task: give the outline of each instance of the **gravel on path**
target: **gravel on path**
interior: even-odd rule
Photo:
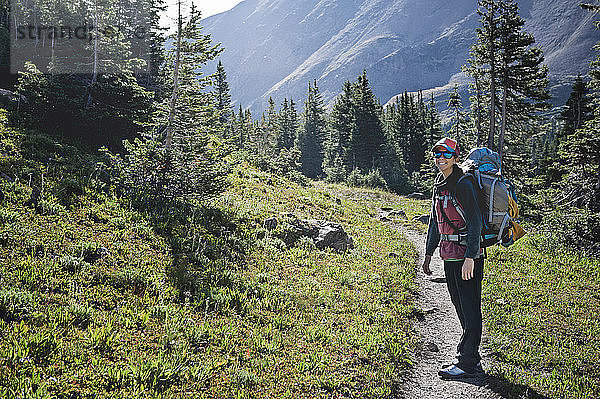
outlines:
[[[407,375],[408,380],[405,385],[406,398],[429,398],[433,399],[442,398],[481,398],[485,399],[508,398],[502,386],[485,374],[474,378],[447,381],[440,379],[437,373],[442,364],[452,361],[456,353],[456,348],[461,335],[461,328],[454,308],[450,300],[444,277],[443,262],[437,253],[433,256],[431,263],[432,276],[428,276],[423,273],[421,267],[424,257],[426,235],[408,229],[400,224],[394,224],[415,246],[420,256],[415,266],[417,269],[416,278],[419,288],[419,297],[416,304],[422,309],[423,315],[416,324],[416,329],[420,336],[422,344],[417,350],[415,367]],[[484,329],[484,334],[480,351],[483,358],[482,363],[484,370],[491,360],[485,349],[486,338]]]

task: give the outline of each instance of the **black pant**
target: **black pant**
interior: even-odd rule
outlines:
[[[444,267],[447,284],[448,289],[462,327],[462,335],[457,348],[457,367],[467,372],[472,372],[475,366],[481,359],[479,352],[479,348],[482,332],[481,290],[483,275],[483,267],[484,259],[481,257],[474,260],[474,269],[473,278],[469,280],[462,280],[462,267],[464,260],[456,261],[444,261]]]

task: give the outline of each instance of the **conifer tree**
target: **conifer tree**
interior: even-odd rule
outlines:
[[[497,56],[499,36],[499,29],[498,0],[478,0],[478,7],[477,12],[480,17],[480,26],[476,29],[477,35],[477,42],[472,46],[469,59],[465,71],[479,83],[482,87],[481,93],[478,90],[478,96],[486,96],[489,101],[488,130],[486,143],[488,148],[494,149],[494,139],[496,131],[496,116],[497,98],[498,94],[496,85],[498,80],[497,76],[498,64]]]
[[[567,103],[567,107],[563,115],[565,119],[565,126],[563,132],[567,135],[561,138],[559,146],[562,157],[568,172],[565,177],[565,186],[562,200],[579,207],[586,207],[591,213],[600,213],[600,143],[598,139],[600,135],[600,101],[597,96],[600,91],[600,54],[590,64],[589,75],[591,79],[589,86],[593,91],[593,100],[588,103],[585,86],[579,78],[575,83],[574,89]],[[596,239],[600,238],[600,225],[596,220],[596,225],[588,226],[588,230]],[[594,12],[600,12],[600,4],[597,2],[580,5],[584,8]],[[586,116],[586,110],[589,104],[593,111]],[[594,46],[595,50],[600,51],[600,41]],[[596,27],[600,29],[600,21],[595,21]],[[576,124],[582,124],[578,129],[572,129]]]
[[[591,78],[590,84],[595,92],[593,119],[586,123],[587,127],[587,133],[582,134],[582,141],[586,141],[585,138],[588,138],[587,142],[591,157],[588,162],[595,164],[595,177],[592,190],[588,200],[588,208],[593,212],[600,212],[600,145],[597,139],[600,132],[600,101],[599,97],[600,89],[600,55],[597,55],[595,59],[591,62],[589,74]],[[583,4],[582,7],[596,13],[600,13],[600,5],[597,0],[595,4]],[[594,49],[600,52],[600,41],[595,44]],[[600,30],[600,21],[595,21],[596,28]],[[600,236],[596,231],[596,237]],[[596,228],[600,230],[600,225]]]
[[[247,126],[244,112],[240,103],[238,111],[234,118],[233,131],[233,138],[234,144],[239,150],[243,150],[246,146],[249,135],[247,130]]]
[[[592,111],[591,99],[587,85],[583,80],[581,76],[578,76],[575,81],[570,95],[566,102],[565,106],[559,117],[563,124],[561,129],[557,130],[553,124],[551,129],[543,138],[543,150],[540,162],[540,169],[545,177],[545,183],[548,184],[560,181],[561,177],[569,172],[574,165],[574,161],[578,159],[579,154],[573,154],[573,143],[569,142],[568,138],[573,138],[577,129],[582,128],[587,121],[591,120],[593,116]],[[577,160],[577,164],[586,160]]]
[[[401,158],[404,166],[410,175],[418,171],[425,160],[425,156],[428,131],[427,112],[421,112],[421,109],[425,109],[425,105],[420,97],[415,101],[414,96],[405,92],[398,98],[395,106],[394,115],[390,123],[391,130],[388,134],[388,139],[393,141],[397,153]]]
[[[317,178],[322,174],[323,154],[323,144],[326,132],[326,128],[325,111],[322,98],[315,79],[313,84],[309,83],[308,89],[308,93],[303,116],[303,125],[299,130],[295,145],[300,152],[300,162],[302,166],[302,173],[309,178]]]
[[[429,164],[425,162],[432,146],[443,134],[433,95],[427,105],[423,100],[422,92],[417,93],[415,101],[415,95],[405,92],[396,98],[396,102],[387,107],[384,114],[384,122],[386,139],[383,174],[386,179],[389,188],[399,192],[406,192],[406,190],[428,190],[434,176],[434,172]]]
[[[498,151],[501,158],[503,154],[506,131],[509,124],[514,128],[516,123],[536,121],[538,112],[549,107],[547,101],[550,97],[547,89],[548,81],[548,68],[543,63],[544,58],[542,50],[538,47],[533,47],[535,40],[532,34],[522,31],[525,21],[519,16],[517,4],[512,0],[500,1],[501,18],[499,26],[500,62],[498,74],[502,92],[501,118],[500,133],[498,140]]]
[[[276,146],[277,150],[281,150],[282,148],[286,148],[285,143],[287,134],[289,130],[289,122],[288,118],[289,110],[289,104],[287,98],[284,98],[278,118],[278,134],[276,140]]]
[[[481,129],[481,106],[489,108],[487,145],[503,155],[507,133],[510,126],[513,141],[517,147],[523,133],[519,126],[535,123],[537,113],[548,106],[546,101],[549,97],[547,89],[547,68],[543,64],[543,54],[540,48],[533,47],[535,41],[532,35],[523,30],[524,20],[519,16],[517,4],[512,0],[478,0],[481,26],[477,30],[477,41],[471,49],[471,56],[464,70],[476,80],[476,102],[471,108],[476,110],[476,126]],[[498,146],[494,147],[495,134],[499,131]],[[501,114],[500,118],[496,117],[498,110]]]
[[[398,120],[397,116],[398,112],[398,98],[396,103],[386,107],[384,115],[385,141],[382,170],[383,175],[390,189],[397,192],[403,192],[407,190],[408,174],[404,166],[404,161],[402,157],[403,153],[397,141],[398,131]]]
[[[205,129],[212,130],[213,123],[217,116],[210,97],[205,88],[211,83],[212,77],[203,75],[200,68],[223,51],[219,44],[212,44],[210,35],[203,34],[199,23],[202,13],[192,4],[188,17],[185,21],[180,13],[177,32],[172,35],[176,42],[175,46],[168,52],[166,65],[164,86],[171,95],[168,105],[165,110],[168,114],[166,130],[165,147],[169,150],[176,135],[187,136],[192,132],[197,131],[201,120],[205,123]]]
[[[225,70],[221,61],[219,60],[214,78],[214,87],[216,108],[219,113],[219,117],[220,121],[223,125],[227,125],[230,121],[232,113],[231,106],[231,96],[226,74]]]
[[[355,105],[355,113],[356,127],[352,140],[352,152],[354,156],[354,166],[364,171],[373,170],[379,167],[383,154],[385,139],[382,123],[376,99],[370,87],[365,70],[358,78],[354,90],[353,102]]]
[[[354,157],[352,152],[351,141],[356,134],[356,128],[357,128],[355,112],[355,106],[353,102],[353,86],[348,80],[344,84],[342,93],[337,98],[330,116],[328,135],[324,145],[324,161],[323,168],[329,180],[334,181],[343,181],[351,171],[354,165]]]
[[[421,165],[425,162],[426,145],[426,134],[427,130],[426,115],[425,111],[426,107],[423,101],[422,93],[420,91],[417,95],[417,101],[414,105],[416,111],[413,111],[412,124],[412,129],[409,133],[409,143],[408,150],[412,155],[410,167],[411,167],[410,172],[414,173],[419,171]]]
[[[294,146],[294,142],[297,135],[298,125],[298,117],[293,98],[288,102],[287,98],[284,99],[278,120],[279,124],[278,128],[277,145],[277,150],[286,149],[290,149]]]
[[[425,148],[427,152],[442,136],[443,134],[441,127],[441,122],[437,111],[433,93],[432,94],[428,105],[427,126],[427,138]]]
[[[290,105],[288,117],[289,123],[289,132],[287,136],[289,141],[286,142],[286,147],[292,148],[296,138],[298,134],[299,125],[300,125],[299,121],[298,112],[296,108],[296,104],[292,98],[290,98]]]
[[[108,146],[113,149],[122,149],[122,139],[130,139],[139,135],[145,125],[149,124],[156,109],[152,103],[152,98],[160,95],[160,88],[156,82],[157,69],[163,62],[163,40],[158,23],[157,13],[164,4],[162,0],[134,0],[126,3],[111,0],[97,3],[92,12],[92,7],[56,7],[56,1],[15,2],[15,7],[30,5],[33,19],[44,25],[57,20],[62,25],[79,26],[82,20],[94,20],[102,26],[144,26],[148,47],[141,46],[137,49],[123,32],[102,33],[98,32],[88,40],[52,40],[47,44],[23,43],[23,47],[35,46],[35,64],[30,63],[21,73],[16,89],[30,101],[19,107],[20,118],[28,127],[51,134],[57,133],[66,138],[80,140],[95,147]],[[149,62],[142,69],[142,58]]]
[[[450,94],[448,102],[448,108],[453,109],[454,111],[454,120],[455,138],[460,145],[461,122],[462,116],[461,112],[462,106],[461,98],[458,92],[457,85],[455,85],[453,90]]]
[[[262,157],[267,157],[272,159],[275,156],[277,148],[277,138],[279,135],[279,117],[275,107],[275,102],[270,96],[268,102],[269,106],[266,115],[263,113],[261,118],[255,126],[255,137],[254,141],[256,154]]]
[[[212,76],[202,75],[201,68],[209,61],[217,57],[222,50],[219,44],[213,44],[209,35],[203,34],[199,22],[201,18],[200,12],[193,4],[185,20],[179,10],[178,29],[172,36],[176,44],[167,53],[167,61],[164,68],[162,85],[170,96],[161,103],[159,119],[166,124],[163,135],[157,139],[164,142],[164,151],[158,151],[156,162],[163,162],[157,173],[155,184],[156,195],[177,199],[188,196],[206,195],[216,193],[222,188],[224,168],[221,152],[223,149],[216,137],[219,132],[218,114],[210,93],[205,89],[211,84]],[[147,142],[128,146],[130,154],[138,154],[145,147],[154,146],[157,140],[152,136]]]
[[[589,90],[586,83],[585,83],[580,75],[576,78],[569,97],[565,105],[565,108],[561,114],[561,119],[564,123],[564,127],[561,133],[560,137],[565,137],[574,133],[575,130],[583,126],[583,124],[591,118],[592,108],[591,100],[593,99],[589,96]]]

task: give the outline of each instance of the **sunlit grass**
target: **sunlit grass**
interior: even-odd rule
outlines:
[[[486,325],[490,335],[490,343],[493,354],[498,360],[493,370],[494,373],[514,383],[526,385],[547,396],[559,398],[588,398],[600,396],[600,372],[597,367],[600,355],[600,261],[592,259],[557,248],[551,249],[545,246],[545,238],[532,232],[507,250],[494,250],[490,252],[483,292]]]
[[[243,232],[249,231],[255,244],[240,256],[207,263],[198,280],[206,284],[202,292],[180,292],[172,277],[174,258],[167,238],[158,235],[148,219],[112,196],[88,192],[76,198],[71,206],[37,211],[25,205],[29,190],[18,185],[2,186],[8,199],[0,207],[0,248],[2,288],[0,292],[0,397],[146,397],[161,394],[165,397],[386,397],[400,395],[402,370],[410,367],[412,297],[415,253],[396,230],[377,221],[375,209],[396,200],[393,206],[402,206],[397,197],[367,189],[368,197],[357,201],[344,186],[315,184],[304,187],[240,164],[229,177],[230,189],[207,205],[236,216],[235,224],[244,223]],[[291,212],[301,218],[327,219],[342,224],[354,240],[355,249],[347,254],[318,250],[306,239],[289,248],[262,227],[265,218]],[[197,235],[196,246],[202,246],[202,228],[193,225],[176,228],[175,234]],[[228,225],[227,242],[238,240]]]

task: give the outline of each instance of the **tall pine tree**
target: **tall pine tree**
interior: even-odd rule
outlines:
[[[453,109],[454,113],[454,126],[455,138],[460,146],[461,130],[461,126],[462,112],[461,114],[462,105],[461,98],[456,85],[450,94],[448,102],[448,108]]]
[[[385,139],[382,122],[379,116],[380,112],[377,101],[371,89],[367,78],[366,71],[365,70],[358,78],[355,87],[353,99],[355,106],[355,112],[356,128],[352,137],[352,151],[354,158],[353,166],[364,171],[377,169],[380,165],[383,156]]]
[[[219,61],[217,67],[213,85],[214,87],[215,102],[216,108],[219,113],[220,122],[225,126],[229,124],[232,115],[230,90],[225,70],[221,61]]]
[[[354,165],[354,154],[352,153],[351,140],[356,134],[357,125],[356,120],[356,108],[353,102],[353,86],[348,80],[344,84],[342,93],[337,97],[332,111],[330,115],[330,119],[328,135],[324,145],[324,161],[323,168],[329,180],[338,182],[344,180],[351,171]]]
[[[518,5],[512,0],[500,1],[501,15],[499,29],[500,68],[498,72],[500,88],[502,92],[500,133],[498,140],[498,151],[502,159],[504,149],[504,145],[507,128],[511,127],[517,142],[522,138],[518,136],[518,124],[535,122],[538,118],[537,114],[550,106],[546,101],[551,97],[547,89],[548,81],[548,68],[543,64],[544,58],[542,50],[538,47],[533,47],[535,39],[530,33],[523,31],[524,21],[518,13]]]
[[[524,20],[519,16],[517,4],[512,0],[479,0],[478,12],[481,17],[480,21],[481,25],[477,30],[477,41],[473,46],[465,70],[475,81],[475,102],[471,108],[476,110],[476,125],[478,130],[482,128],[482,121],[487,120],[488,133],[487,146],[497,150],[502,157],[504,151],[506,138],[509,130],[515,147],[519,146],[527,129],[521,128],[536,122],[536,114],[547,107],[546,101],[549,97],[547,89],[547,68],[543,64],[543,54],[540,48],[533,47],[535,41],[532,35],[523,30]],[[488,119],[482,118],[482,108],[489,109]],[[496,133],[498,133],[498,145],[494,146]]]
[[[294,146],[294,142],[297,135],[298,127],[298,117],[293,98],[288,102],[287,98],[284,99],[278,119],[279,123],[277,141],[277,149],[290,149]]]
[[[309,83],[308,89],[308,93],[303,116],[303,125],[298,131],[295,145],[300,152],[300,161],[302,168],[302,173],[309,178],[316,178],[322,175],[323,153],[323,144],[326,133],[326,126],[325,111],[322,98],[315,79],[313,84]]]

